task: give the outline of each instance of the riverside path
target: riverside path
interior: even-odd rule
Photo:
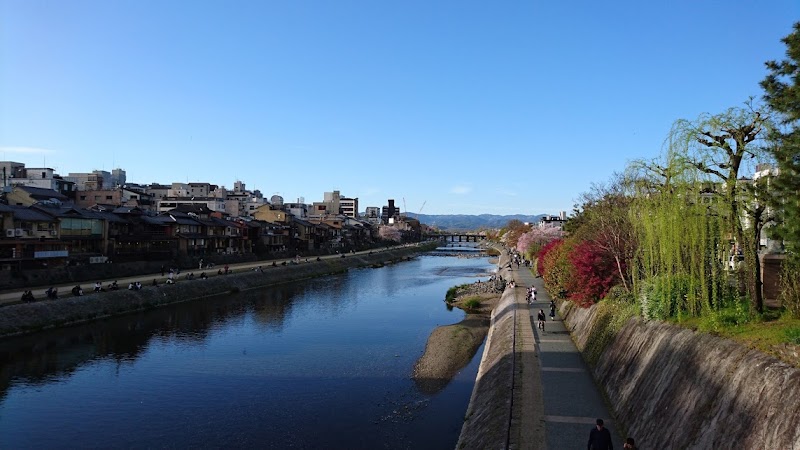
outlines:
[[[139,281],[146,288],[151,286],[154,279],[159,285],[165,284],[169,276],[161,272],[114,278],[103,278],[87,282],[58,283],[51,286],[58,289],[59,298],[72,298],[73,296],[70,291],[76,285],[82,287],[85,295],[93,295],[94,281],[101,281],[103,288],[108,288],[111,282],[116,281],[120,290],[126,290],[129,283]],[[292,263],[296,258],[281,258],[283,259],[254,261],[241,263],[232,263],[228,265],[230,271],[234,273],[262,268],[267,271],[273,263],[279,265]],[[209,278],[217,276],[217,271],[222,269],[225,265],[217,265],[212,268],[200,269],[182,269],[181,273],[175,275],[175,281],[184,280],[189,273],[194,273],[196,279],[204,271]],[[25,289],[12,289],[0,293],[0,307],[15,304],[22,303],[21,296]],[[366,254],[378,253],[397,248],[414,246],[420,244],[403,244],[387,248],[377,248],[344,254],[348,257]],[[36,300],[46,300],[45,292],[49,286],[31,287],[32,293]],[[342,258],[342,254],[319,256],[321,260]],[[304,264],[309,261],[315,261],[315,257],[302,257],[299,263]]]
[[[534,422],[544,426],[544,442],[529,442],[529,438],[541,439],[540,433],[533,434],[519,433],[520,441],[509,446],[522,449],[575,449],[586,448],[590,431],[594,427],[597,418],[602,418],[610,431],[615,448],[621,449],[623,440],[615,426],[600,391],[594,382],[590,371],[560,318],[556,316],[555,321],[549,318],[550,295],[545,289],[541,278],[534,277],[529,268],[521,267],[512,271],[519,304],[525,304],[525,292],[530,285],[537,288],[537,300],[528,307],[527,319],[533,331],[532,336],[533,342],[525,342],[526,336],[521,336],[520,347],[532,348],[537,366],[524,369],[520,374],[524,382],[534,384],[531,391],[538,391],[538,395],[523,397],[512,415],[519,415],[513,422],[531,424],[531,418],[523,416],[543,412],[543,416],[532,418]],[[543,333],[536,326],[536,315],[541,308],[549,316]],[[527,401],[541,403],[537,404],[526,404]]]

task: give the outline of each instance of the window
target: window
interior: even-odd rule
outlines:
[[[80,198],[80,200],[86,200],[86,196],[85,195],[81,195]]]

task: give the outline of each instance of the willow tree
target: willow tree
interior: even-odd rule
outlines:
[[[740,202],[751,202],[744,185],[750,182],[739,178],[747,170],[747,175],[753,175],[756,163],[765,160],[768,156],[759,142],[764,139],[769,126],[766,115],[748,105],[744,108],[731,108],[723,113],[715,115],[704,114],[694,121],[680,120],[675,123],[671,133],[677,154],[682,154],[687,164],[697,170],[709,183],[708,193],[718,198],[721,213],[725,220],[727,230],[735,244],[745,257],[746,266],[752,275],[744,279],[750,295],[751,305],[759,313],[763,311],[763,292],[759,287],[761,278],[758,255],[759,242],[745,237],[743,220],[746,216],[747,208]]]
[[[687,170],[682,159],[674,156],[669,146],[663,158],[650,162],[636,161],[630,169],[639,174],[635,184],[637,191],[630,209],[630,216],[638,242],[632,272],[644,316],[650,318],[679,317],[683,315],[696,316],[721,308],[730,297],[721,256],[719,252],[724,221],[718,211],[718,204],[701,193],[704,182],[698,171]]]

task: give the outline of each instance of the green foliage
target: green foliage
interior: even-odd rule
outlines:
[[[612,301],[634,304],[636,303],[636,298],[635,294],[631,292],[626,289],[621,285],[618,285],[611,287],[605,297],[605,300]]]
[[[784,334],[787,342],[791,344],[800,345],[800,327],[792,327],[784,330]]]
[[[445,296],[445,302],[450,303],[452,303],[456,298],[458,294],[458,291],[461,286],[456,286],[449,288]]]
[[[665,319],[686,312],[688,298],[697,296],[694,287],[698,284],[687,274],[677,274],[672,276],[654,276],[643,282],[641,286],[640,299],[642,314],[647,319]]]
[[[481,299],[478,297],[473,297],[466,299],[464,303],[464,307],[467,309],[476,309],[480,307],[481,305]]]
[[[780,285],[781,289],[780,300],[782,305],[791,318],[800,319],[800,262],[795,258],[788,257],[784,262],[782,266],[781,279]]]
[[[710,197],[702,194],[708,185],[689,172],[671,173],[670,188],[662,192],[640,197],[635,200],[631,209],[632,221],[636,227],[639,245],[633,264],[634,291],[639,292],[642,312],[647,319],[683,316],[697,317],[708,311],[718,310],[738,297],[730,288],[728,275],[725,271],[723,262],[730,246],[729,240],[722,238],[725,234],[725,221],[723,215],[718,213],[718,204]]]
[[[702,316],[697,324],[699,331],[710,332],[721,334],[726,331],[737,327],[741,327],[753,321],[756,316],[751,315],[748,301],[737,301],[731,305],[721,309],[708,312]]]
[[[761,84],[765,92],[764,99],[772,110],[782,126],[772,129],[769,136],[772,144],[768,148],[779,169],[769,184],[775,195],[771,196],[773,209],[779,214],[779,219],[774,230],[780,238],[784,240],[788,253],[796,258],[800,257],[800,202],[797,194],[800,189],[800,138],[800,82],[800,22],[794,24],[794,31],[781,40],[786,46],[787,59],[780,61],[768,61],[766,65],[769,72]]]

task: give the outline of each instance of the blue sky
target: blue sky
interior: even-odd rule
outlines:
[[[760,97],[765,60],[783,58],[786,49],[780,40],[800,17],[798,0],[754,1],[415,1],[144,1],[0,0],[0,157],[35,167],[54,167],[60,174],[123,167],[132,183],[209,182],[230,187],[239,179],[268,196],[279,194],[288,200],[322,201],[323,192],[335,190],[360,200],[360,207],[384,205],[389,197],[410,211],[431,214],[532,214],[570,211],[577,198],[594,183],[603,183],[633,159],[656,157],[673,122],[742,105],[750,96]]]

